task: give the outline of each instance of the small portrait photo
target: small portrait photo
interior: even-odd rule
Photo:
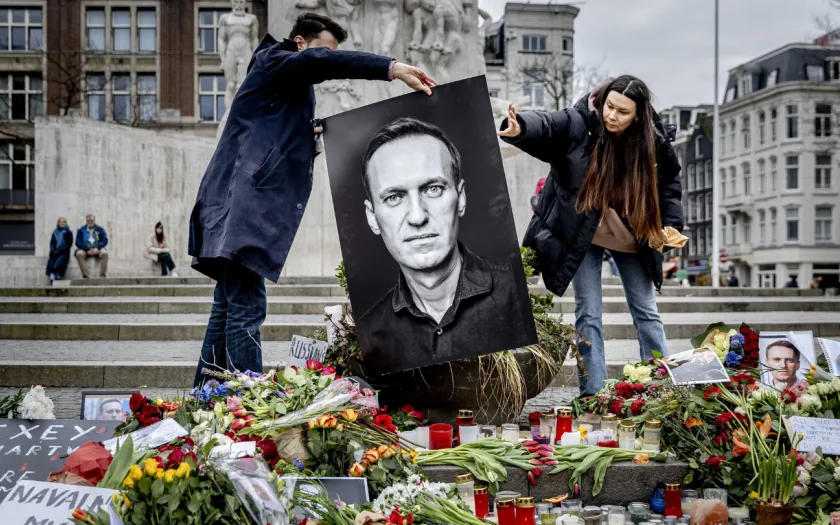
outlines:
[[[805,392],[807,385],[806,376],[812,364],[816,362],[815,351],[813,336],[811,332],[766,332],[762,331],[759,335],[759,353],[762,370],[761,381],[778,390],[790,389],[800,394]]]
[[[840,377],[840,341],[823,338],[819,339],[826,361],[828,362],[831,373],[835,376]]]
[[[726,382],[730,380],[723,364],[712,348],[704,347],[669,355],[661,360],[668,370],[674,384],[679,385],[701,384]]]
[[[82,402],[81,419],[86,420],[103,420],[124,422],[132,412],[129,405],[130,396],[138,391],[82,391]]]
[[[431,97],[421,93],[408,94],[330,117],[324,121],[325,151],[340,243],[353,313],[366,371],[376,376],[537,344],[537,338],[509,194],[484,77],[476,77],[436,87]]]

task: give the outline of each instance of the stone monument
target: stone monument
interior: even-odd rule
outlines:
[[[226,82],[225,101],[226,110],[217,129],[217,138],[222,134],[227,118],[227,111],[246,75],[250,59],[259,42],[260,37],[257,16],[246,12],[246,0],[231,0],[232,12],[221,15],[219,22],[217,47],[221,60],[221,68],[224,73]]]

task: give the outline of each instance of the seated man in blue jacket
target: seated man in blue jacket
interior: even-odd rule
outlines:
[[[107,274],[108,254],[105,248],[108,243],[108,238],[105,229],[95,223],[96,217],[92,215],[86,215],[86,225],[81,227],[76,233],[75,244],[78,249],[75,254],[77,260],[84,279],[89,278],[89,271],[87,261],[89,257],[100,258],[100,277],[105,278]]]
[[[308,13],[298,18],[287,39],[279,42],[267,34],[252,56],[247,75],[228,110],[227,121],[214,154],[202,179],[190,221],[189,253],[194,257],[193,268],[217,281],[211,313],[195,377],[195,387],[207,380],[203,368],[262,372],[260,328],[266,316],[266,293],[264,280],[278,280],[310,196],[316,144],[313,138],[315,107],[314,85],[331,79],[401,80],[411,88],[429,94],[436,83],[421,70],[386,57],[362,52],[336,50],[348,33],[329,17]]]

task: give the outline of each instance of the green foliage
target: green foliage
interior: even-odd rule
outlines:
[[[14,414],[17,410],[25,395],[24,390],[20,390],[13,396],[8,396],[0,398],[0,418],[4,418],[8,417],[13,418]]]

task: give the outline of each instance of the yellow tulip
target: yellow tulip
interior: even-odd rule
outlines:
[[[756,491],[753,491],[749,493],[748,498],[753,499],[758,499],[759,495]]]
[[[347,409],[341,413],[341,415],[345,420],[349,422],[353,422],[357,420],[359,416],[358,412],[352,409]]]
[[[309,430],[314,430],[318,425],[318,421],[317,419],[313,419],[313,420],[308,421],[308,426]]]
[[[158,465],[157,461],[153,458],[149,458],[144,461],[145,473],[149,476],[154,476],[158,469]]]
[[[130,471],[129,476],[135,480],[139,480],[142,478],[143,474],[143,470],[137,465],[133,465],[130,467]]]
[[[175,474],[179,478],[185,478],[189,476],[191,470],[189,464],[185,462],[181,462]]]
[[[134,487],[134,480],[132,477],[128,476],[123,480],[122,485],[129,488]]]
[[[167,483],[171,483],[175,480],[176,470],[172,469],[169,469],[165,472],[164,477],[164,481]]]
[[[129,499],[126,494],[123,494],[123,499],[126,509],[130,509],[131,507],[131,503]]]
[[[163,478],[165,473],[163,469],[158,469],[155,475],[155,479],[161,479]]]

